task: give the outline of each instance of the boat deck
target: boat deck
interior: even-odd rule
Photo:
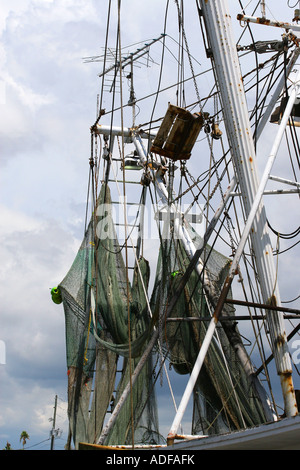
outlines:
[[[161,452],[168,451],[185,451],[194,452],[202,450],[300,450],[300,415],[290,418],[286,418],[274,423],[267,424],[244,430],[216,436],[195,437],[176,442],[172,445],[168,446],[162,445],[148,445],[136,446],[134,450],[149,450],[153,452],[157,451]],[[132,446],[126,446],[122,445],[116,446],[109,446],[84,443],[79,443],[79,450],[132,450]]]
[[[267,424],[253,428],[222,435],[192,439],[188,441],[175,442],[173,445],[168,447],[168,450],[245,450],[300,450],[300,415],[290,418],[286,418],[274,423]]]

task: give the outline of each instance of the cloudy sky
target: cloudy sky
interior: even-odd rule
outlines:
[[[51,303],[50,290],[63,278],[72,262],[82,237],[87,188],[90,141],[89,126],[94,122],[96,110],[96,96],[99,91],[99,64],[85,64],[81,58],[100,54],[106,27],[106,2],[97,0],[1,0],[0,13],[0,192],[0,260],[0,340],[6,351],[5,363],[0,365],[0,450],[9,442],[15,448],[20,447],[19,436],[24,429],[31,437],[26,447],[36,449],[50,449],[49,435],[55,395],[58,395],[57,426],[63,430],[62,437],[56,441],[56,449],[63,448],[67,437],[65,339],[63,307]],[[153,31],[148,22],[137,22],[124,10],[124,20],[128,23],[123,44],[160,36],[163,22]],[[145,19],[144,2],[131,1],[136,4],[135,17]],[[152,4],[158,5],[160,0],[154,0]]]
[[[26,447],[36,449],[48,449],[50,445],[49,436],[55,396],[58,395],[57,427],[63,430],[62,438],[56,441],[56,448],[63,448],[67,437],[66,404],[66,378],[64,314],[61,306],[53,304],[50,297],[50,288],[58,284],[69,269],[82,238],[90,154],[90,125],[94,122],[96,113],[96,98],[99,91],[99,64],[85,64],[82,58],[101,54],[105,35],[107,2],[91,0],[2,0],[0,8],[0,105],[1,109],[0,118],[0,238],[1,275],[0,304],[0,344],[5,346],[6,357],[1,359],[0,370],[0,448],[4,448],[7,441],[15,448],[20,447],[19,436],[24,429],[31,437]],[[128,26],[128,36],[131,42],[145,40],[161,33],[162,23],[155,32],[146,29],[124,10],[124,18]],[[145,13],[142,2],[135,2],[135,14]]]
[[[24,429],[31,436],[27,446],[37,449],[50,449],[49,432],[52,426],[49,420],[53,415],[54,397],[58,394],[57,426],[64,430],[61,439],[56,441],[56,448],[62,448],[67,438],[66,411],[66,376],[63,309],[52,304],[49,290],[62,279],[71,264],[83,232],[82,224],[87,186],[89,147],[89,125],[94,121],[96,106],[96,95],[98,91],[97,68],[83,63],[82,57],[99,53],[105,24],[103,13],[97,1],[71,0],[5,0],[1,2],[0,81],[0,128],[1,242],[1,296],[0,339],[6,346],[6,363],[0,366],[0,448],[4,447],[8,439],[14,449],[19,447],[19,436]]]

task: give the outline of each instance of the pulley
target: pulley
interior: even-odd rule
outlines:
[[[219,124],[217,123],[213,123],[212,126],[211,135],[213,139],[218,140],[221,138],[222,134],[221,130],[219,128]]]

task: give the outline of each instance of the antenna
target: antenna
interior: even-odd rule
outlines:
[[[134,52],[130,54],[123,58],[121,63],[123,68],[129,64],[130,64],[132,60],[136,60],[135,61],[139,59],[149,52],[149,48],[155,43],[159,41],[164,37],[167,35],[163,33],[158,37],[159,38],[154,39],[147,43],[145,43],[143,47],[139,48]],[[115,70],[115,74],[116,73],[120,66],[120,61],[116,60],[115,59],[115,63],[106,69],[97,76],[101,77],[114,70]],[[94,57],[89,57],[85,58],[85,62],[96,62],[101,60],[101,56],[92,56]]]

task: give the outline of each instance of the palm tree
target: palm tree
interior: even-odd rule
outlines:
[[[27,439],[31,439],[30,438],[27,432],[26,431],[22,431],[21,435],[20,436],[20,443],[22,439],[23,449],[24,451],[24,447],[26,444]]]

